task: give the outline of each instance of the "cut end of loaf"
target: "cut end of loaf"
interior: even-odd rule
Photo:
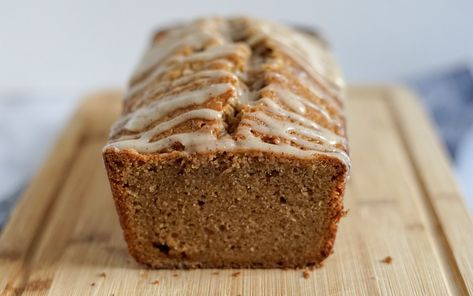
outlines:
[[[140,154],[130,150],[105,149],[104,157],[116,205],[130,252],[138,262],[157,268],[295,268],[317,266],[331,253],[338,222],[343,214],[342,198],[347,171],[345,164],[337,158],[322,156],[311,159],[300,159],[277,156],[263,152],[230,153],[226,152],[190,156],[182,153],[172,153],[165,156],[156,154]]]

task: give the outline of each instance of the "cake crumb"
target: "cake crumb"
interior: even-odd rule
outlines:
[[[160,283],[161,282],[157,279],[152,282],[150,283],[154,285],[159,285]]]
[[[380,261],[387,264],[391,264],[393,260],[391,256],[388,256],[386,257],[382,260]]]
[[[175,274],[174,272],[173,277],[178,277],[180,275],[176,273]]]
[[[215,271],[210,274],[214,275],[218,275],[220,273],[217,271]]]
[[[310,276],[310,272],[308,270],[304,270],[303,273],[303,277],[304,279],[308,279]]]
[[[96,285],[93,281],[90,285],[90,286],[94,287]]]
[[[140,270],[139,275],[144,278],[148,278],[148,272],[145,270]]]
[[[233,274],[232,272],[232,277],[237,277],[242,273],[240,272],[234,272]]]
[[[105,272],[101,272],[99,275],[100,277],[104,277],[105,278],[106,277],[106,273]]]

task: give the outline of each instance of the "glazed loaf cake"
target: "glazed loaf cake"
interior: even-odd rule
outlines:
[[[247,18],[205,18],[159,31],[132,76],[124,102],[123,116],[113,125],[108,144],[104,147],[103,154],[116,206],[130,253],[137,261],[155,268],[293,268],[319,265],[331,252],[339,220],[344,214],[342,199],[350,164],[348,155],[343,110],[343,82],[331,55],[323,42],[312,35],[274,23]]]

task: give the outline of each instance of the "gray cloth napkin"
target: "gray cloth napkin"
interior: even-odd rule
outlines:
[[[471,70],[466,66],[460,66],[447,71],[426,76],[415,79],[409,82],[409,85],[416,91],[431,114],[452,158],[456,160],[458,149],[466,135],[473,126],[473,78]]]

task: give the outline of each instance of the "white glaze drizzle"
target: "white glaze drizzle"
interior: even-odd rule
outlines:
[[[258,33],[253,36],[248,42],[250,45],[258,43],[263,39],[268,39],[284,47],[286,53],[312,76],[322,81],[329,81],[341,89],[344,85],[337,67],[334,67],[335,63],[331,53],[327,50],[319,43],[306,37],[302,34],[279,24],[265,21],[261,21]]]
[[[137,76],[147,71],[150,67],[158,65],[162,60],[171,54],[175,51],[185,46],[190,46],[194,48],[198,48],[202,46],[205,42],[211,38],[215,38],[215,35],[213,35],[209,32],[203,31],[205,32],[197,32],[194,34],[186,36],[178,41],[176,42],[164,42],[160,43],[160,46],[153,46],[144,56],[133,76]]]
[[[238,79],[236,75],[231,72],[224,70],[217,69],[213,70],[204,70],[181,77],[177,79],[172,82],[172,86],[176,86],[186,84],[190,82],[196,81],[198,79],[205,78],[209,78],[211,79],[228,77],[236,82]]]
[[[331,116],[323,107],[312,102],[311,101],[296,94],[275,84],[271,84],[265,88],[274,92],[278,95],[277,97],[287,106],[297,113],[302,114],[306,114],[306,106],[314,110],[324,117],[328,122],[339,126],[340,122],[336,120],[338,119]]]
[[[308,78],[305,72],[302,72],[297,75],[306,89],[307,89],[316,97],[327,102],[331,107],[339,113],[342,113],[339,103],[334,97],[330,96],[323,92],[323,91],[318,85],[314,85]],[[269,72],[268,75],[286,83],[290,83],[290,81],[283,75],[279,73],[275,72]],[[292,67],[287,67],[290,68]]]
[[[187,73],[183,76],[175,80],[171,81],[166,80],[158,83],[151,88],[148,92],[151,93],[158,93],[165,90],[168,86],[172,87],[176,87],[184,85],[191,82],[194,82],[200,79],[211,79],[228,77],[230,80],[238,81],[238,78],[231,72],[223,70],[215,69],[217,70],[205,70],[194,73],[194,72]],[[149,84],[152,81],[147,79],[146,80],[130,87],[126,95],[126,98],[130,98],[146,88]]]
[[[174,29],[167,31],[164,36],[159,42],[159,46],[152,46],[143,56],[136,68],[132,77],[139,76],[158,64],[165,58],[183,46],[190,46],[194,48],[201,48],[207,41],[212,40],[218,44],[224,44],[225,40],[219,33],[219,26],[221,22],[214,20],[207,20],[199,20],[191,24],[186,24]]]
[[[196,119],[197,118],[207,120],[217,120],[222,118],[222,112],[211,109],[203,108],[205,109],[198,109],[183,113],[177,116],[170,120],[160,123],[151,129],[138,135],[140,137],[123,140],[123,137],[113,145],[118,148],[123,147],[132,147],[138,151],[150,151],[150,146],[157,145],[159,146],[159,144],[151,144],[150,141],[155,137],[166,131],[192,119]]]
[[[181,143],[185,148],[186,152],[191,153],[197,152],[202,153],[223,149],[228,150],[233,150],[235,143],[231,138],[228,138],[217,140],[215,136],[209,133],[199,132],[192,132],[188,133],[174,134],[168,137],[163,138],[157,141],[149,142],[147,138],[141,138],[137,139],[114,142],[108,145],[120,149],[133,149],[139,152],[147,152],[149,153],[162,150],[170,147],[176,143]]]
[[[238,54],[240,55],[249,54],[247,49],[246,49],[240,45],[229,44],[225,44],[220,46],[213,46],[202,52],[198,52],[187,56],[176,56],[171,58],[166,65],[161,66],[163,67],[158,67],[143,80],[130,86],[130,89],[127,95],[127,97],[133,96],[140,91],[146,88],[151,82],[156,80],[164,73],[174,64],[179,64],[187,62],[194,62],[196,61],[205,62],[216,59],[225,57],[231,54]],[[159,45],[154,47],[159,48]]]
[[[239,44],[223,44],[225,45],[213,46],[202,52],[198,52],[185,56],[176,56],[171,58],[166,65],[157,68],[143,80],[131,86],[129,92],[128,90],[127,98],[133,96],[147,87],[152,82],[159,78],[164,73],[168,71],[171,66],[177,64],[177,65],[188,62],[207,62],[213,60],[220,59],[233,54],[244,56],[249,54],[249,49]],[[187,75],[189,77],[184,76],[177,80],[183,79],[186,81],[193,80],[195,77]],[[197,72],[195,79],[200,78],[197,76],[204,75],[202,70],[201,72]],[[226,71],[227,76],[230,75],[235,75],[231,72]],[[232,66],[230,61],[230,65],[226,64],[227,68]],[[218,75],[212,75],[214,79]],[[207,71],[206,75],[211,76]],[[188,73],[193,75],[193,72]],[[158,85],[153,88],[159,87]]]
[[[258,101],[267,106],[267,111],[280,116],[285,116],[290,119],[297,122],[301,125],[312,129],[317,131],[319,137],[324,139],[324,140],[332,145],[336,145],[339,144],[346,147],[347,143],[345,138],[338,135],[309,119],[296,113],[291,112],[284,109],[280,107],[277,103],[272,100],[268,98],[263,98]]]
[[[251,126],[253,130],[263,134],[277,137],[289,140],[303,147],[309,148],[311,150],[326,151],[328,145],[324,147],[324,146],[304,139],[297,135],[302,135],[310,138],[314,140],[320,140],[332,145],[336,143],[331,143],[318,132],[316,130],[307,128],[297,124],[292,123],[288,121],[278,120],[262,112],[255,112],[250,115],[265,124],[260,124],[253,120],[246,119],[242,121],[243,124],[247,124]]]
[[[294,156],[298,158],[310,158],[317,154],[320,154],[332,156],[338,158],[350,168],[351,166],[350,160],[346,152],[338,149],[334,149],[334,151],[305,150],[298,148],[286,143],[280,143],[276,145],[264,142],[261,138],[257,137],[252,134],[250,126],[243,126],[241,129],[242,134],[245,135],[245,140],[237,141],[238,147],[233,146],[227,151],[238,150],[247,150],[266,151],[275,153],[279,153],[285,155]]]
[[[205,62],[230,55],[235,54],[241,55],[248,54],[248,49],[241,44],[225,44],[218,46],[213,46],[204,51],[195,53],[188,56],[176,56],[171,60],[180,63],[191,62]]]
[[[302,98],[296,95],[291,92],[284,90],[283,91],[280,87],[276,88],[274,84],[272,84],[265,88],[265,89],[273,91],[277,93],[278,94],[278,98],[287,106],[295,112],[299,114],[305,114],[306,112],[306,106],[305,99]],[[315,110],[321,109],[317,107],[317,109]]]
[[[273,99],[266,97],[259,97],[261,92],[250,92],[239,83],[245,77],[237,77],[233,72],[222,70],[204,70],[196,72],[190,71],[174,81],[163,81],[155,83],[149,91],[147,86],[173,65],[191,62],[212,62],[217,59],[231,67],[232,63],[225,57],[235,54],[245,57],[250,54],[247,45],[222,43],[225,38],[217,39],[217,44],[209,47],[202,51],[185,56],[168,56],[179,47],[190,44],[197,47],[216,35],[213,25],[208,25],[209,30],[198,32],[194,29],[184,27],[170,33],[163,45],[159,42],[153,46],[136,72],[135,76],[147,71],[146,67],[152,64],[160,64],[142,81],[131,86],[127,98],[145,89],[149,92],[157,93],[170,86],[174,88],[202,79],[231,78],[231,83],[210,84],[199,89],[164,96],[122,117],[114,126],[111,133],[112,139],[105,148],[133,149],[139,152],[151,153],[166,150],[178,142],[184,146],[184,153],[205,153],[219,150],[230,151],[246,150],[267,151],[302,158],[310,158],[317,154],[329,155],[340,159],[349,167],[350,161],[346,151],[346,139],[341,136],[304,116],[308,109],[315,110],[329,123],[340,127],[344,127],[340,117],[331,115],[324,107],[314,103],[308,98],[300,96],[274,82],[263,89],[270,90],[288,109],[284,108]],[[315,55],[311,52],[318,46],[300,36],[289,36],[297,33],[274,24],[252,21],[252,25],[260,31],[250,40],[246,42],[250,45],[265,37],[284,45],[284,51],[302,65],[308,73],[337,82],[338,76],[331,71],[332,62],[324,49],[317,48]],[[235,134],[213,134],[212,130],[202,130],[170,135],[154,141],[162,133],[193,119],[215,121],[223,126],[223,111],[196,107],[231,90],[231,98],[226,102],[238,108],[248,105],[250,109],[261,104],[263,108],[248,112],[239,124]],[[305,77],[305,85],[316,96],[327,101],[336,112],[340,111],[340,107],[332,96],[328,96]],[[252,132],[275,137],[282,140],[276,143],[268,143]],[[192,106],[197,108],[179,114],[167,120],[161,119],[178,110]],[[123,129],[133,133],[116,137]],[[281,74],[271,72],[270,75],[277,75],[280,80],[287,79]],[[329,59],[326,66],[320,59]],[[165,47],[161,53],[160,47]]]
[[[193,105],[199,105],[204,103],[212,97],[214,97],[234,88],[231,84],[223,83],[225,84],[216,84],[209,86],[210,87],[191,91],[187,91],[174,95],[167,96],[146,106],[140,108],[127,115],[128,119],[126,125],[125,123],[124,128],[130,131],[140,131],[161,118],[179,109],[189,107]]]

